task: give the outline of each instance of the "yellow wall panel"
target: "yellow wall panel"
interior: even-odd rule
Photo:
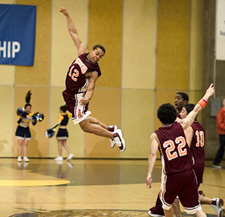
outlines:
[[[0,110],[1,117],[0,126],[0,156],[4,157],[7,156],[11,157],[12,155],[12,142],[13,126],[12,128],[13,120],[13,90],[13,86],[7,86],[3,85],[5,86],[0,86],[0,99],[1,103]]]
[[[16,0],[0,0],[0,4],[11,4],[16,3]]]
[[[104,57],[100,61],[100,65],[103,75],[99,81],[98,84],[99,87],[120,87],[121,83],[121,52],[122,52],[121,48],[122,44],[122,0],[90,0],[89,3],[89,22],[88,26],[89,26],[88,46],[90,50],[95,44],[101,44],[106,48],[106,53]]]
[[[51,43],[51,0],[18,0],[17,3],[18,4],[37,5],[36,31],[35,53],[34,66],[16,66],[15,75],[15,83],[24,85],[48,85],[50,82],[50,59],[51,51],[50,53]]]
[[[154,90],[139,90],[125,89],[122,93],[122,97],[121,120],[121,125],[124,135],[126,142],[127,147],[126,151],[120,154],[120,158],[147,158],[150,152],[150,146],[149,139],[151,134],[154,130]]]
[[[189,94],[189,103],[191,103],[196,104],[203,96],[204,95],[202,91],[190,91]]]
[[[120,89],[112,88],[97,88],[93,97],[90,103],[90,104],[89,108],[92,113],[92,117],[96,118],[107,125],[116,125],[120,128]],[[119,149],[115,146],[114,149],[110,148],[110,143],[109,139],[91,134],[87,133],[85,139],[86,137],[85,153],[85,157],[104,158],[115,158],[119,157]]]
[[[1,84],[6,85],[13,85],[14,83],[14,76],[15,66],[7,65],[0,65],[0,78],[1,76],[0,82],[0,86]]]
[[[67,145],[72,149],[70,150],[74,153],[75,157],[84,157],[84,132],[80,129],[79,125],[74,125],[71,118],[69,121],[68,127],[67,127],[69,135],[69,140],[68,138]],[[51,98],[50,105],[51,103],[50,112],[50,124],[48,128],[52,127],[56,124],[57,124],[59,114],[59,108],[60,106],[65,104],[65,103],[62,96],[62,92],[64,89],[64,87],[52,87],[51,90]],[[49,139],[50,144],[49,151],[49,157],[54,157],[58,156],[58,145],[55,136],[53,138]],[[68,154],[64,148],[63,150],[63,156],[67,157],[69,155]],[[56,132],[55,135],[57,134],[58,128],[56,128]]]
[[[156,0],[142,0],[136,1],[126,0],[124,1],[123,36],[123,45],[122,82],[122,88],[155,88],[155,82],[156,48],[156,26],[157,22],[156,17],[157,7]]]
[[[202,89],[202,85],[203,61],[203,39],[204,19],[204,1],[202,0],[198,0],[200,1],[192,1],[192,5],[191,10],[192,10],[191,17],[191,45],[190,68],[190,89],[193,90],[200,90]]]
[[[68,1],[60,0],[54,0],[53,5],[53,12],[52,35],[52,60],[51,81],[51,85],[56,86],[64,86],[65,82],[66,73],[70,65],[77,56],[77,50],[69,34],[67,27],[67,22],[65,16],[59,12],[59,6],[66,8],[70,14],[72,19],[74,23],[77,28],[79,36],[82,42],[86,45],[87,43],[88,18],[88,5],[87,0],[66,0]]]
[[[185,0],[181,1],[177,0],[163,1],[165,0],[158,0],[158,23],[157,46],[157,71],[156,88],[160,89],[163,88],[171,89],[175,88],[180,89],[188,89],[189,79],[189,58],[190,31],[190,0]]]
[[[24,87],[15,87],[14,113],[14,133],[16,129],[18,124],[17,123],[18,118],[16,114],[16,110],[20,107],[24,107],[25,103],[25,97],[28,90],[31,90],[32,94],[31,99],[32,108],[32,112],[37,112],[44,113],[45,117],[43,121],[37,123],[34,127],[30,122],[31,137],[32,135],[28,148],[28,157],[48,157],[48,140],[45,135],[45,132],[49,125],[49,88],[47,87],[39,87],[28,86]],[[14,135],[14,156],[17,156],[17,140]]]

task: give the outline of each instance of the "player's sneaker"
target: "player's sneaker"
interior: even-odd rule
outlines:
[[[116,132],[114,131],[117,130],[117,126],[116,125],[112,125],[108,127],[108,131],[112,132],[112,133]],[[114,140],[110,139],[110,146],[112,149],[115,145],[115,144]]]
[[[217,169],[221,169],[222,167],[223,166],[213,164],[212,167]]]
[[[125,141],[123,137],[122,131],[119,129],[115,130],[115,131],[113,135],[114,137],[114,143],[117,144],[117,145],[119,148],[121,152],[125,151],[126,147]]]
[[[218,217],[223,217],[224,215],[224,209],[223,205],[224,203],[223,199],[219,198],[214,198],[212,201],[211,205],[216,212]]]
[[[150,211],[149,209],[148,213],[150,216],[155,217],[164,217],[166,216],[162,215],[152,213],[151,209]]]
[[[25,162],[29,162],[29,160],[25,155],[23,158],[24,163]]]
[[[63,157],[61,156],[59,156],[54,159],[57,161],[63,161]]]
[[[23,161],[22,160],[21,156],[18,156],[17,161],[19,162]]]
[[[71,160],[74,156],[71,152],[67,158],[67,160]]]
[[[115,129],[116,131],[118,127],[116,125],[112,125],[108,127],[108,131],[113,132],[115,132]]]
[[[156,205],[156,206],[153,207],[149,209],[148,214],[153,217],[165,217],[165,215],[161,206]]]

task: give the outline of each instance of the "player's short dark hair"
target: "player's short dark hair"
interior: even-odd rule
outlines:
[[[60,107],[60,111],[61,110],[64,112],[68,111],[67,110],[67,106],[65,105],[64,105]]]
[[[189,97],[186,93],[182,92],[178,92],[175,94],[177,94],[181,95],[183,99],[187,101],[188,104],[189,98]]]
[[[191,104],[186,104],[183,106],[186,110],[188,115],[193,109],[194,109],[195,105],[190,103]]]
[[[158,117],[161,123],[166,124],[170,124],[174,123],[177,117],[177,113],[175,108],[172,104],[168,103],[164,104],[162,104],[158,109],[157,113],[157,117]]]
[[[95,45],[94,45],[92,49],[95,50],[95,49],[100,48],[105,54],[106,52],[105,48],[101,45],[97,44]]]

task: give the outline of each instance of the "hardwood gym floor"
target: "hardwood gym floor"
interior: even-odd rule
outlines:
[[[148,217],[147,210],[154,205],[160,186],[161,163],[158,160],[154,171],[154,184],[152,189],[147,189],[145,185],[145,180],[147,172],[147,160],[85,160],[75,159],[69,162],[64,160],[62,164],[58,164],[52,159],[30,159],[30,163],[17,163],[16,159],[8,159],[2,158],[0,161],[0,170],[1,174],[0,183],[0,217],[16,216],[19,217],[71,217],[75,216],[98,217],[102,216],[123,217],[133,217],[135,216]],[[204,183],[200,187],[208,197],[214,198],[219,197],[225,198],[225,166],[223,163],[223,169],[213,169],[210,162],[206,162],[204,178]],[[208,216],[215,216],[214,210],[209,206],[203,205],[204,210]]]

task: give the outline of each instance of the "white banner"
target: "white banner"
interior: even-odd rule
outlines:
[[[219,60],[225,60],[225,0],[217,0],[216,9],[216,59]]]

